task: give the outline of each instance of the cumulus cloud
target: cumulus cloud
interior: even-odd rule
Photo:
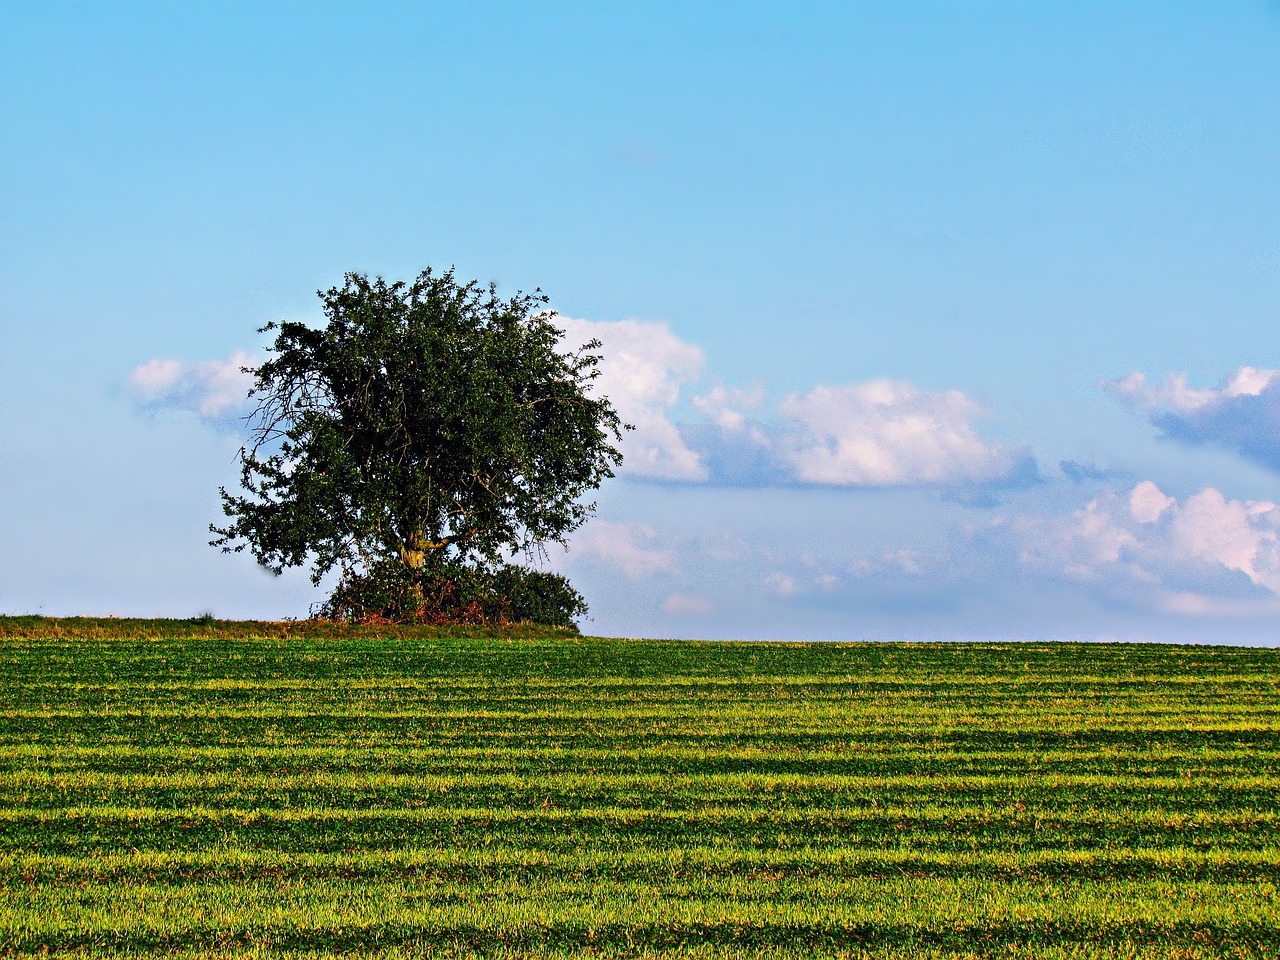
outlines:
[[[992,487],[1028,486],[1040,478],[1034,461],[1028,454],[982,440],[972,425],[982,411],[960,392],[930,393],[900,381],[880,380],[832,387],[818,386],[805,393],[787,395],[770,410],[764,410],[763,388],[737,390],[721,386],[691,399],[708,422],[683,426],[686,443],[698,453],[713,482],[733,486],[939,487],[950,499],[972,505],[993,505]]]
[[[711,601],[702,596],[679,593],[674,593],[665,598],[661,605],[662,612],[672,616],[705,616],[714,612],[714,606]]]
[[[788,574],[779,571],[775,571],[767,575],[763,580],[763,586],[778,596],[791,596],[801,592],[801,588],[796,578]]]
[[[192,413],[208,424],[222,427],[234,425],[248,410],[247,395],[253,382],[253,375],[242,370],[256,365],[254,359],[245,351],[235,351],[225,360],[185,362],[174,359],[152,359],[134,368],[129,379],[136,398],[148,409],[172,409]]]
[[[1229,501],[1216,489],[1206,488],[1180,506],[1172,505],[1169,538],[1181,553],[1243,573],[1249,580],[1275,594],[1280,595],[1280,552],[1277,548],[1277,530],[1280,526],[1280,513],[1275,503],[1264,501]]]
[[[768,410],[763,384],[738,387],[718,383],[688,399],[704,421],[677,423],[673,418],[683,390],[699,381],[705,366],[703,351],[673,334],[665,324],[636,321],[602,322],[556,317],[573,347],[592,339],[601,340],[601,376],[595,389],[612,400],[623,419],[637,428],[624,438],[622,472],[631,476],[742,486],[797,485],[865,487],[938,486],[974,503],[988,503],[985,487],[1001,483],[1024,484],[1038,475],[1028,454],[984,441],[973,428],[982,410],[960,392],[930,393],[903,382],[886,379],[834,387],[818,386],[803,394],[791,394]]]
[[[669,415],[679,399],[681,387],[700,378],[705,362],[701,349],[678,338],[665,324],[632,320],[601,322],[557,316],[554,322],[565,331],[565,342],[572,348],[597,338],[602,342],[600,374],[594,389],[610,399],[622,419],[636,428],[624,436],[622,473],[629,475],[679,481],[701,481],[707,479],[707,470],[697,454],[689,448]]]
[[[1065,518],[1019,521],[1023,565],[1079,582],[1104,585],[1118,593],[1147,597],[1171,612],[1222,612],[1222,602],[1280,597],[1280,507],[1269,501],[1228,500],[1219,490],[1209,487],[1181,501],[1164,493],[1153,481],[1142,481],[1125,494],[1107,493]]]
[[[885,379],[839,387],[819,386],[805,394],[787,396],[779,406],[780,415],[793,427],[782,456],[799,482],[821,485],[876,487],[986,483],[1007,478],[1020,468],[1026,457],[984,441],[975,432],[971,423],[980,413],[978,406],[958,391],[935,393],[924,392],[907,383]]]
[[[1217,387],[1200,389],[1189,387],[1185,373],[1172,375],[1157,383],[1150,382],[1145,374],[1138,372],[1117,380],[1104,382],[1104,388],[1118,399],[1142,413],[1167,438],[1191,444],[1211,444],[1225,447],[1270,469],[1280,471],[1280,371],[1243,366]]]
[[[652,528],[642,524],[594,519],[575,535],[572,542],[571,552],[576,558],[605,565],[619,571],[629,580],[638,580],[675,570],[674,552],[653,546],[658,536]]]
[[[882,552],[877,556],[859,556],[849,561],[847,571],[855,580],[884,579],[894,580],[930,578],[939,581],[949,565],[948,557],[939,555],[927,554],[913,547],[897,547]]]
[[[755,431],[758,438],[763,439],[757,428],[748,426],[745,411],[754,411],[762,405],[764,398],[764,391],[761,385],[757,384],[746,388],[737,388],[717,385],[707,392],[692,398],[693,405],[708,417],[718,427],[729,432],[738,432],[750,429]]]
[[[1141,524],[1154,524],[1171,507],[1177,506],[1175,498],[1165,495],[1153,481],[1143,481],[1134,487],[1129,496],[1129,511],[1134,520]]]

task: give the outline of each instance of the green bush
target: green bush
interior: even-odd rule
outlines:
[[[393,623],[498,625],[528,623],[576,629],[575,619],[587,615],[586,600],[560,575],[512,564],[489,567],[449,559],[433,561],[419,571],[397,561],[379,561],[362,573],[349,573],[314,615],[324,619],[361,623]]]
[[[498,596],[504,598],[509,605],[508,615],[512,622],[527,622],[560,627],[576,627],[575,621],[587,615],[588,609],[585,599],[574,589],[566,578],[558,574],[505,563],[491,575],[492,590]]]

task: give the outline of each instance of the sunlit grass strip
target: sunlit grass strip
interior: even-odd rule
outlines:
[[[70,949],[103,944],[164,950],[174,946],[236,943],[359,950],[364,945],[458,940],[484,950],[504,946],[586,947],[623,952],[638,946],[677,948],[696,943],[752,945],[788,944],[835,952],[865,945],[987,947],[1032,941],[1045,945],[1163,945],[1173,957],[1180,946],[1216,945],[1224,956],[1263,956],[1274,940],[1274,886],[1185,882],[1056,883],[960,878],[839,878],[800,886],[753,877],[670,883],[526,884],[516,880],[494,880],[479,897],[473,883],[337,880],[280,885],[277,881],[167,885],[144,883],[97,888],[35,887],[16,898],[19,909],[0,914],[0,937],[15,950],[33,950],[52,940]]]
[[[2,878],[19,886],[123,882],[177,882],[220,880],[357,878],[448,879],[478,881],[509,876],[539,883],[550,878],[575,878],[591,884],[598,880],[700,881],[715,876],[736,876],[761,880],[826,883],[831,878],[903,876],[1016,878],[1026,880],[1059,878],[1277,881],[1280,877],[1280,850],[1274,847],[1257,850],[1224,850],[1136,848],[1107,851],[1046,850],[1018,852],[980,851],[878,850],[857,846],[770,850],[720,845],[636,850],[556,851],[502,847],[403,848],[355,853],[319,853],[232,849],[84,853],[76,855],[0,855]]]

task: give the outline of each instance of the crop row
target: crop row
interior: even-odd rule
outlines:
[[[66,950],[98,945],[166,951],[178,946],[268,943],[280,948],[325,946],[334,951],[357,951],[364,945],[460,941],[482,947],[680,948],[705,941],[744,947],[792,944],[828,951],[863,946],[980,946],[991,953],[1010,943],[1050,945],[1212,945],[1238,956],[1263,956],[1274,943],[1275,887],[1198,881],[1092,883],[936,878],[841,878],[797,885],[784,879],[712,877],[694,882],[551,882],[529,885],[517,879],[492,880],[482,897],[468,881],[337,880],[169,885],[147,883],[109,887],[34,887],[12,893],[11,909],[0,915],[0,941],[15,951],[34,951],[54,940]]]
[[[416,847],[331,853],[235,848],[222,845],[204,849],[0,855],[0,879],[11,888],[66,885],[84,887],[86,883],[131,885],[266,881],[373,880],[391,879],[491,884],[497,880],[517,881],[532,886],[549,882],[703,883],[713,878],[738,878],[742,883],[823,883],[852,878],[992,878],[1017,881],[1134,880],[1245,882],[1275,885],[1280,879],[1277,850],[1131,849],[1083,851],[1043,850],[949,852],[923,849],[889,850],[833,845],[786,850],[720,844],[614,849],[597,847],[564,851],[495,845]]]
[[[1021,818],[964,817],[963,810],[932,816],[908,810],[831,812],[709,809],[696,815],[640,810],[594,808],[529,812],[501,808],[428,811],[205,809],[90,808],[67,811],[33,810],[7,814],[0,822],[7,852],[95,856],[102,852],[164,850],[175,851],[225,847],[305,852],[384,851],[422,845],[452,849],[491,845],[550,851],[589,849],[625,850],[636,846],[665,850],[719,844],[757,850],[821,849],[854,843],[867,850],[888,851],[1039,853],[1045,851],[1120,851],[1140,849],[1275,853],[1279,848],[1274,814],[1207,817],[1195,822],[1028,816]]]
[[[366,810],[426,807],[448,810],[488,807],[528,811],[552,806],[586,814],[591,808],[684,812],[768,810],[819,819],[893,807],[915,810],[936,807],[962,815],[969,811],[1008,808],[1032,812],[1044,822],[1087,819],[1089,810],[1150,811],[1162,820],[1195,823],[1205,812],[1274,817],[1280,778],[1244,777],[1208,782],[1187,778],[1040,776],[1014,777],[781,777],[758,774],[716,776],[668,775],[463,776],[320,773],[266,775],[231,772],[214,774],[152,775],[87,774],[78,776],[22,774],[13,779],[0,776],[0,806],[14,815],[33,809],[59,810],[121,806],[174,810],[193,806],[253,808],[269,811],[340,808],[355,804]]]

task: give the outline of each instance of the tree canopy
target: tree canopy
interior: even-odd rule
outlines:
[[[273,572],[309,563],[315,584],[337,566],[347,578],[392,563],[406,571],[419,571],[445,561],[492,566],[563,540],[595,510],[579,499],[611,475],[622,458],[616,446],[623,425],[607,398],[593,395],[588,386],[598,374],[598,340],[567,350],[541,291],[500,299],[495,287],[427,269],[410,283],[347,273],[344,285],[320,292],[327,324],[318,328],[299,322],[268,323],[260,332],[276,332],[269,358],[255,369],[251,396],[258,404],[250,420],[251,440],[240,452],[242,492],[220,491],[228,525],[209,527],[225,551],[248,551]]]

